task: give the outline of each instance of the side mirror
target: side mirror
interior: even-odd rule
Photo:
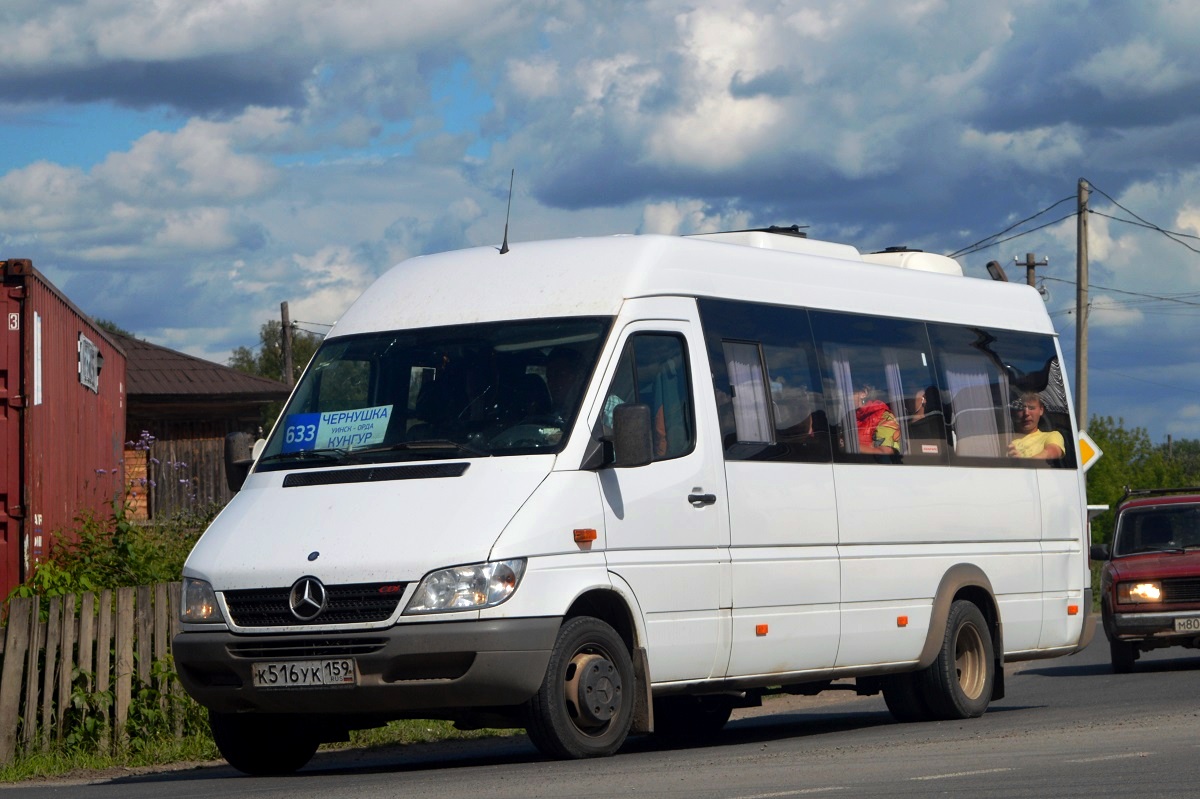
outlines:
[[[1110,551],[1108,546],[1104,544],[1093,544],[1090,548],[1090,559],[1096,561],[1105,561],[1110,559]]]
[[[253,462],[254,435],[244,432],[236,432],[225,435],[224,456],[224,462],[227,485],[232,492],[238,492],[248,476],[249,469]]]
[[[653,446],[650,407],[642,403],[629,403],[615,406],[613,413],[613,457],[610,465],[616,468],[626,468],[643,466],[653,462]]]

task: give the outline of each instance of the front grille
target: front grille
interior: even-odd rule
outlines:
[[[405,588],[404,583],[369,583],[371,584],[326,585],[327,601],[324,610],[315,617],[306,621],[299,620],[292,613],[289,606],[290,587],[225,591],[225,599],[233,623],[240,627],[275,627],[299,625],[320,625],[376,622],[386,620],[394,613]]]
[[[1187,578],[1169,578],[1162,581],[1164,597],[1164,601],[1176,603],[1200,602],[1200,578],[1191,577]]]
[[[298,640],[294,639],[267,640],[243,643],[235,643],[228,645],[227,650],[232,657],[248,659],[283,658],[318,658],[362,656],[381,651],[386,645],[386,639],[378,638],[365,638],[339,639],[335,638]]]

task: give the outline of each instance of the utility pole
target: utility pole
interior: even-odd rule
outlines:
[[[281,345],[283,360],[283,382],[291,389],[294,385],[293,366],[292,333],[288,304],[285,300],[281,305]]]
[[[1048,257],[1038,261],[1034,253],[1026,253],[1024,262],[1014,256],[1014,263],[1017,265],[1024,265],[1026,269],[1027,284],[1032,287],[1036,287],[1036,277],[1035,270],[1037,266],[1048,266]]]
[[[1077,283],[1076,314],[1076,362],[1075,379],[1077,419],[1080,429],[1086,429],[1088,423],[1087,406],[1087,321],[1089,304],[1088,299],[1088,203],[1090,187],[1085,179],[1079,178],[1078,185],[1077,231]]]

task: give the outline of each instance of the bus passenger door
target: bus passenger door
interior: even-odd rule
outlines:
[[[711,399],[696,401],[693,375],[707,375],[703,344],[696,336],[694,323],[665,321],[632,323],[623,331],[617,360],[604,379],[605,391],[599,396],[598,433],[604,434],[611,428],[613,408],[624,402],[640,402],[651,407],[655,460],[638,468],[606,468],[599,472],[606,524],[606,555],[610,571],[632,586],[645,617],[651,678],[656,683],[707,678],[721,672],[728,654],[727,611],[728,595],[728,516],[725,487]]]

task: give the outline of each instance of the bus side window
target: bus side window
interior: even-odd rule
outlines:
[[[694,408],[687,365],[686,347],[681,337],[664,333],[637,333],[627,340],[613,380],[605,394],[605,400],[597,424],[597,435],[607,435],[611,430],[613,409],[622,403],[645,403],[650,407],[653,431],[654,461],[680,457],[692,452],[695,442]]]
[[[701,311],[726,460],[826,463],[830,461],[829,433],[808,313],[803,309],[722,300],[702,299],[697,302]]]
[[[941,464],[945,462],[945,442],[930,342],[923,323],[850,314],[813,311],[811,315],[819,352],[834,441],[834,461],[854,463],[888,463]],[[931,412],[927,403],[932,393],[938,407]],[[926,404],[918,407],[916,397],[924,397]]]
[[[973,465],[984,465],[989,458],[996,465],[1023,467],[1040,466],[1075,468],[1075,455],[1065,388],[1052,337],[1037,334],[943,325],[930,325],[931,338],[938,352],[942,382],[950,396],[950,423],[953,433],[955,458],[972,460]]]

